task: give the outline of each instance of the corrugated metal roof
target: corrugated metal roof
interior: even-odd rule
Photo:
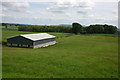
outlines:
[[[29,39],[35,41],[44,39],[53,38],[57,37],[46,33],[37,33],[35,34],[31,34],[19,35],[21,36]]]
[[[33,41],[41,40],[44,39],[53,38],[57,37],[46,33],[37,33],[35,34],[30,34],[18,35],[13,37],[9,37],[11,38],[18,37],[16,36],[21,36],[29,39]],[[9,39],[8,37],[7,39]]]

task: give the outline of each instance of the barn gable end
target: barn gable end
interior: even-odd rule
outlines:
[[[20,36],[14,36],[16,37],[8,38],[7,41],[9,43],[18,44],[29,45],[27,44],[32,45],[33,45],[33,41],[24,37]]]

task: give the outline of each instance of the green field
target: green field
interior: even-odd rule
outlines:
[[[3,78],[118,78],[118,37],[109,35],[94,35],[96,34],[90,35],[74,35],[67,33],[49,33],[56,36],[57,36],[57,42],[59,42],[55,45],[44,48],[33,49],[25,48],[12,47],[8,47],[5,45],[6,41],[6,38],[9,37],[21,34],[25,34],[32,33],[34,32],[25,32],[21,31],[11,30],[4,29],[2,32],[3,38],[2,36],[3,48],[3,59],[2,57],[3,63],[3,67],[2,65],[3,72],[2,74]]]

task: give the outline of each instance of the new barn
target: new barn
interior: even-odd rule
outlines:
[[[55,41],[56,38],[57,37],[46,33],[38,33],[36,34],[30,34],[20,35],[8,38],[7,39],[7,45],[9,46],[13,46],[28,47],[33,48],[46,47],[47,46],[56,44],[56,39]]]

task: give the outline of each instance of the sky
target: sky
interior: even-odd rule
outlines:
[[[29,24],[46,25],[67,24],[72,24],[73,22],[77,22],[83,25],[100,24],[108,24],[117,26],[118,24],[118,1],[120,0],[5,0],[1,2],[3,3],[2,4],[0,16],[2,17],[2,22],[12,23]]]

